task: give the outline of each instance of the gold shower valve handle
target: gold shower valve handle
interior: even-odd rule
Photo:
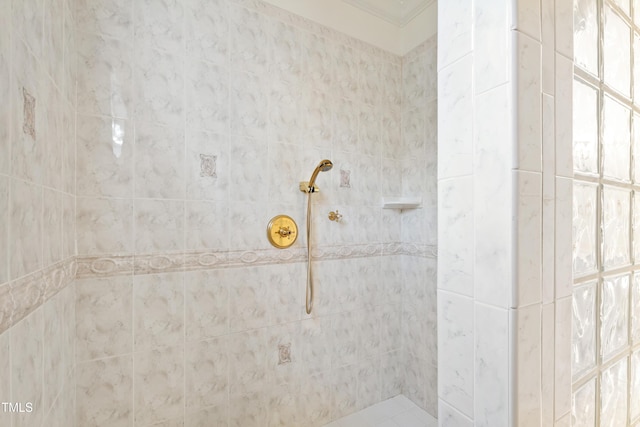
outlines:
[[[279,230],[278,229],[278,233],[282,238],[289,236],[294,232],[290,230],[288,226],[286,227],[281,226]]]
[[[286,215],[278,215],[270,220],[267,229],[267,236],[270,243],[277,248],[282,249],[290,247],[297,239],[298,230],[297,225],[293,219]]]
[[[328,215],[329,220],[332,221],[336,222],[340,222],[342,218],[342,213],[341,215],[337,209],[334,213],[334,211],[330,211]]]

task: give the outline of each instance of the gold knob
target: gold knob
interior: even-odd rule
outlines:
[[[340,212],[337,209],[334,213],[334,211],[330,211],[328,215],[329,220],[331,221],[340,222],[342,218],[342,215],[338,213]]]
[[[267,236],[270,243],[275,247],[281,249],[290,247],[297,240],[297,226],[295,222],[291,217],[284,215],[279,215],[273,218],[272,218],[267,227]]]

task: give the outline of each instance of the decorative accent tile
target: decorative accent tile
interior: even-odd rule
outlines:
[[[75,279],[77,270],[75,258],[71,257],[47,268],[30,274],[12,282],[0,285],[0,334],[14,325],[31,313],[63,289]]]
[[[216,169],[216,164],[217,156],[214,155],[200,154],[201,163],[200,166],[200,177],[208,177],[217,178]]]
[[[23,132],[28,135],[35,139],[36,137],[36,99],[23,88],[24,115]]]
[[[347,170],[340,170],[340,187],[343,188],[351,188],[350,181],[350,177],[351,171]]]
[[[291,363],[292,359],[291,358],[291,343],[287,343],[289,344],[282,344],[278,345],[278,354],[279,358],[278,363],[280,365],[288,363]]]

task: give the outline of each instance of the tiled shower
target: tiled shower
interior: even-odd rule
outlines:
[[[433,36],[403,56],[395,55],[261,1],[211,0],[3,1],[0,8],[0,95],[11,101],[0,106],[0,308],[0,401],[32,403],[30,412],[0,411],[0,426],[248,426],[253,425],[318,426],[401,393],[433,415],[437,415],[436,271],[436,42]],[[302,235],[290,250],[273,249],[266,239],[266,225],[275,214],[289,214],[304,228],[305,196],[297,188],[322,157],[334,161],[334,170],[319,177],[314,209],[313,259],[316,300],[312,315],[304,313],[305,239]],[[383,198],[410,196],[422,201],[419,209],[382,209]],[[342,216],[340,223],[327,220],[327,213],[338,209]]]
[[[438,4],[438,32],[400,56],[258,0],[0,0],[0,100],[0,168],[0,426],[318,426],[401,394],[438,419],[441,426],[636,426],[639,422],[637,232],[637,66],[639,4],[631,0],[591,0],[457,0]],[[333,160],[334,168],[318,178],[319,193],[314,195],[313,259],[316,300],[312,315],[304,313],[305,241],[302,234],[290,250],[270,247],[264,229],[273,215],[288,214],[304,229],[306,199],[297,186],[323,157]],[[383,200],[402,196],[420,199],[420,209],[381,209]],[[326,214],[339,209],[341,222],[329,221]]]

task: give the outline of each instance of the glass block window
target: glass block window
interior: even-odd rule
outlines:
[[[574,182],[573,199],[573,277],[572,379],[573,383],[572,426],[640,426],[640,0],[574,0],[574,40],[573,143]]]

